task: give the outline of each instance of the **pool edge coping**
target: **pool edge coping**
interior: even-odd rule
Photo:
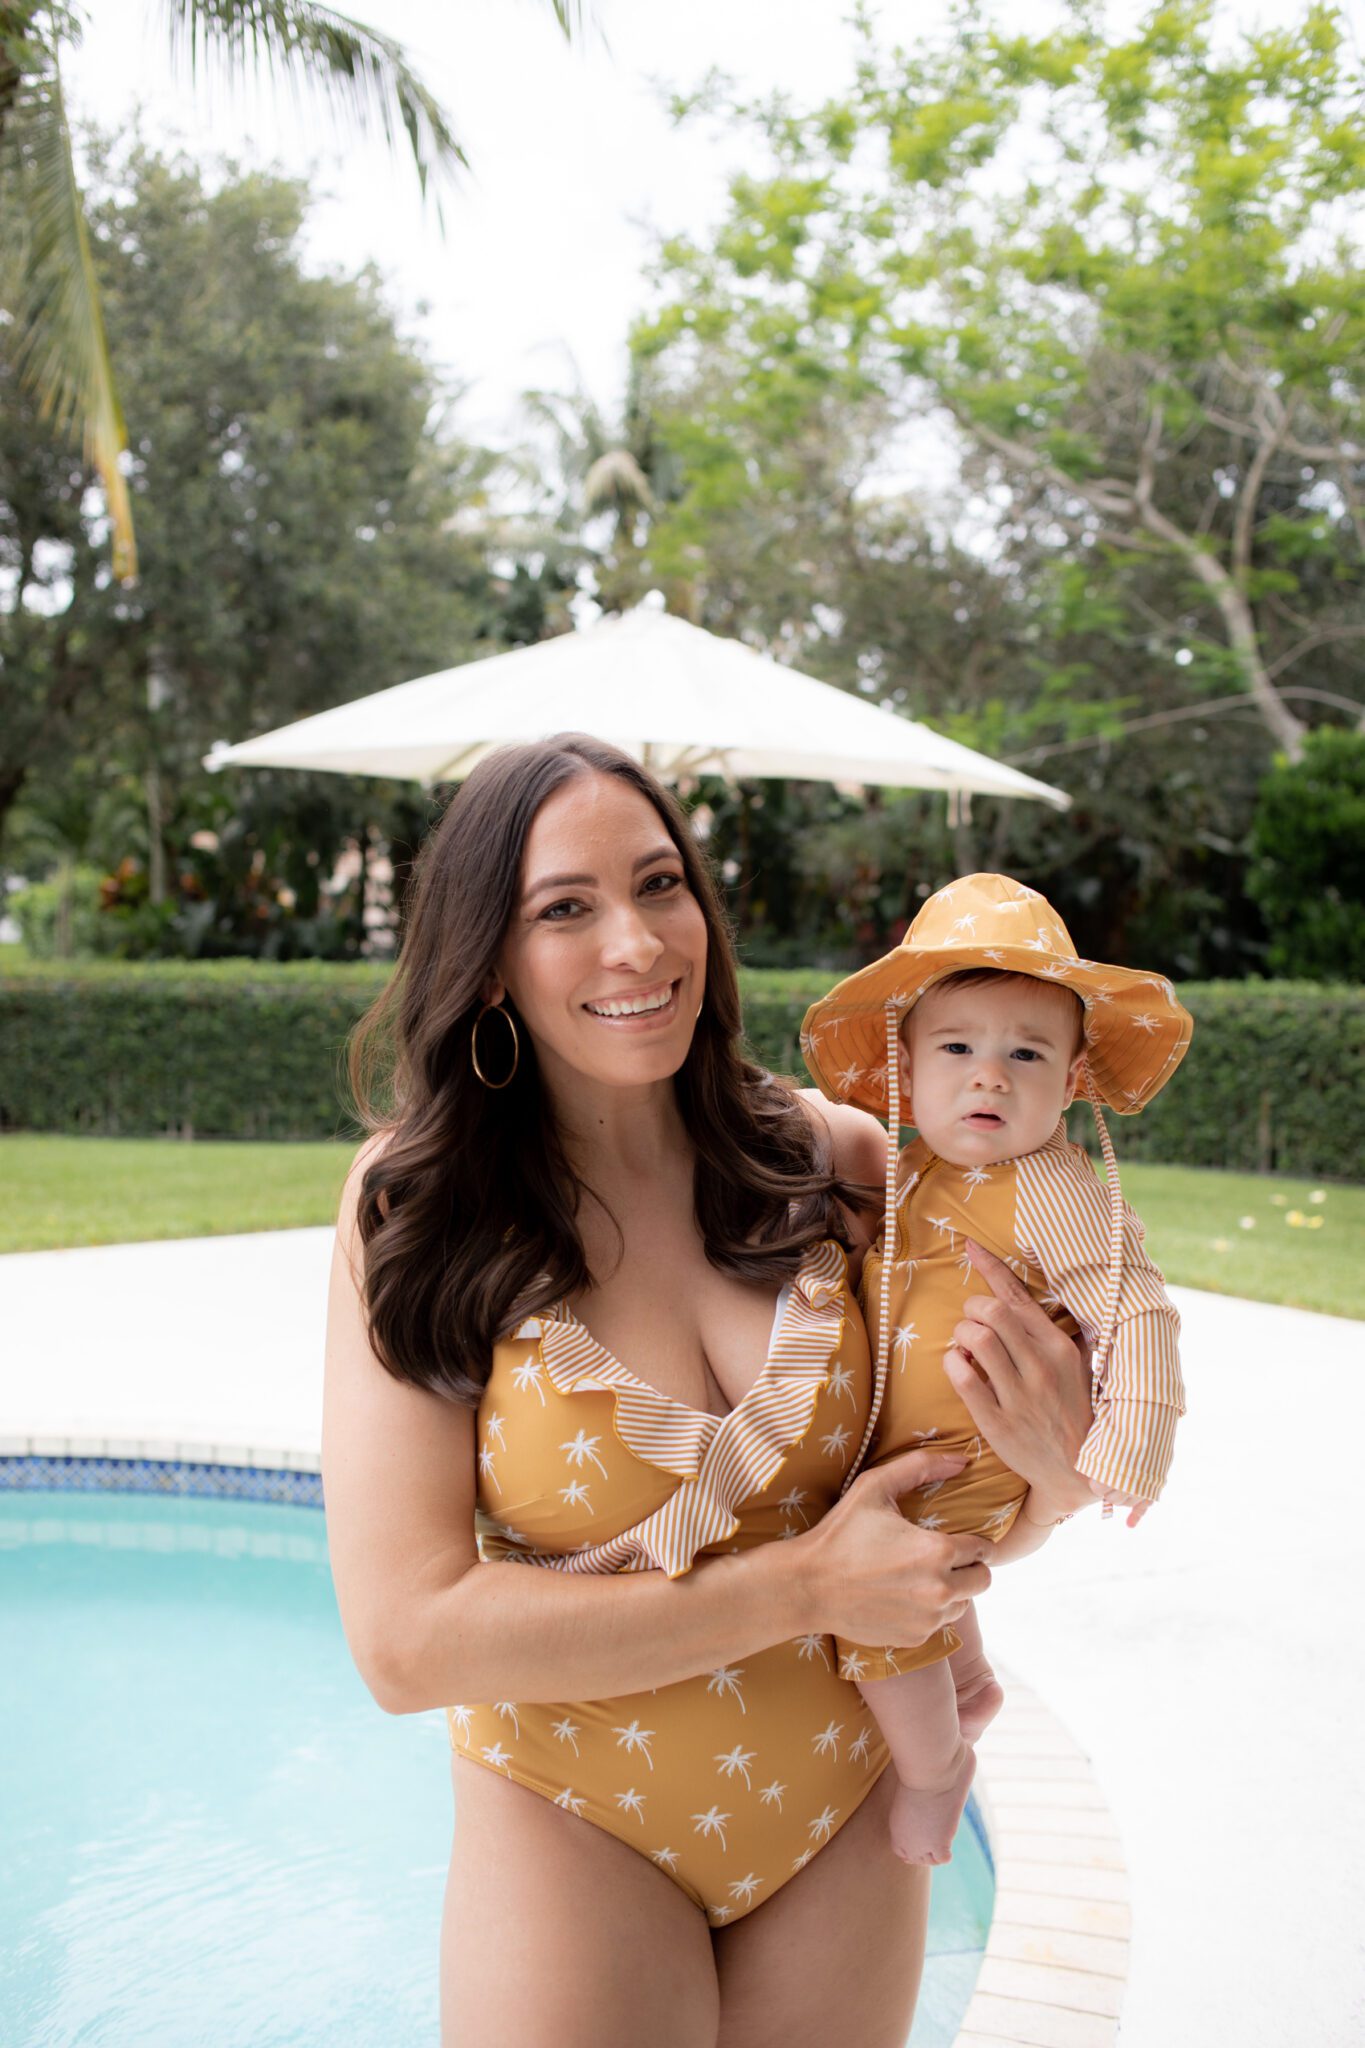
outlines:
[[[996,1879],[992,1917],[976,1985],[953,2048],[1111,2048],[1117,2040],[1130,1963],[1131,1933],[1128,1876],[1118,1828],[1085,1752],[1043,1700],[1028,1687],[1005,1673],[1006,1705],[980,1744],[980,1768],[973,1789],[989,1841]]]

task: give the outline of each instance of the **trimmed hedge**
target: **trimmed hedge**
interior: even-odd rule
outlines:
[[[343,1048],[350,1029],[384,983],[386,966],[232,961],[208,963],[22,963],[0,967],[0,1127],[95,1134],[307,1139],[355,1134],[343,1098]],[[1192,1049],[1172,1083],[1139,1118],[1109,1120],[1120,1157],[1358,1181],[1365,1165],[1365,988],[1247,981],[1184,985],[1179,993],[1197,1021]],[[743,971],[747,1035],[757,1057],[778,1072],[802,1075],[797,1035],[806,1008],[838,978],[825,972]],[[1095,1143],[1089,1111],[1076,1112],[1072,1132],[1082,1143]]]

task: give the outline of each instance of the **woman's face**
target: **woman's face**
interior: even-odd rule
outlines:
[[[686,882],[682,861],[661,818],[646,798],[619,777],[591,772],[574,776],[543,804],[527,837],[517,899],[498,959],[495,1001],[506,989],[534,1042],[542,1073],[551,1089],[587,1080],[614,1087],[636,1087],[674,1076],[686,1058],[706,984],[707,932],[702,909]]]

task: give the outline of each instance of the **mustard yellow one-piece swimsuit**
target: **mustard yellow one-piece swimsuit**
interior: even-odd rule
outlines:
[[[778,1302],[768,1360],[743,1399],[724,1417],[693,1409],[655,1391],[603,1348],[564,1303],[498,1342],[477,1416],[479,1555],[568,1572],[687,1572],[695,1560],[799,1535],[834,1503],[861,1443],[870,1407],[872,1368],[862,1318],[849,1292],[845,1253],[829,1240],[812,1248]],[[838,1675],[832,1638],[811,1633],[694,1678],[620,1698],[587,1702],[454,1704],[446,1712],[456,1753],[512,1779],[628,1844],[667,1873],[718,1927],[761,1905],[809,1861],[857,1809],[888,1760],[884,1743],[856,1687]]]

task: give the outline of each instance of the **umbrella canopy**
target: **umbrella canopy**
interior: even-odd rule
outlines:
[[[433,782],[462,779],[489,752],[506,743],[540,739],[565,729],[586,732],[620,746],[669,782],[711,773],[731,778],[792,777],[1036,799],[1062,810],[1070,805],[1066,793],[832,686],[803,675],[742,644],[696,627],[647,601],[626,615],[609,617],[568,635],[409,681],[208,755],[206,764],[285,767]]]

